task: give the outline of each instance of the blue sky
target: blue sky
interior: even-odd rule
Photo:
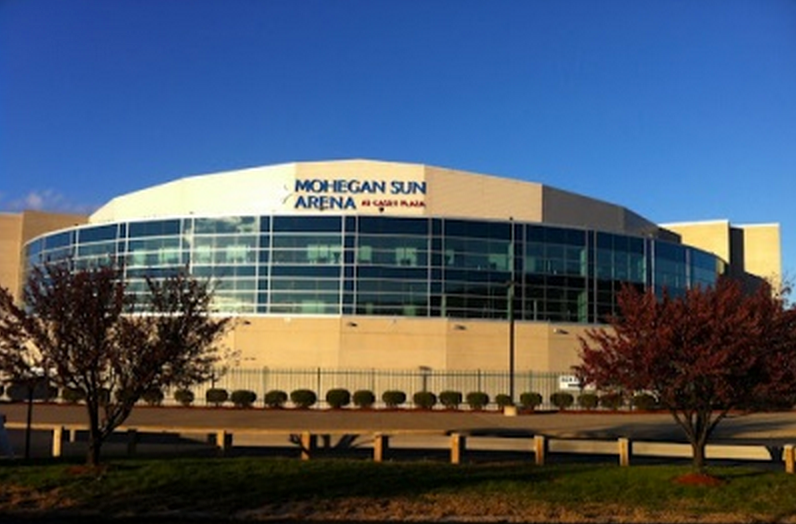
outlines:
[[[188,175],[284,162],[352,158],[415,162],[536,181],[627,206],[656,223],[727,218],[737,224],[778,222],[782,225],[784,270],[793,278],[796,269],[796,2],[789,0],[583,0],[539,1],[368,0],[362,1],[5,0],[0,3],[0,211],[35,208],[76,211],[92,210],[116,195]]]

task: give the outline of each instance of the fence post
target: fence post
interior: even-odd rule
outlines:
[[[796,455],[794,445],[789,444],[784,446],[784,451],[785,467],[786,473],[790,474],[794,474],[796,471]]]
[[[218,451],[219,455],[224,455],[231,445],[231,436],[224,430],[219,430],[216,434],[216,444]]]
[[[627,438],[619,438],[618,441],[619,464],[623,467],[628,467],[630,463],[632,451],[632,442]]]
[[[542,435],[534,435],[534,446],[535,464],[538,466],[543,466],[546,461],[546,457],[548,450],[548,443],[546,438]]]
[[[138,441],[138,434],[136,429],[128,429],[127,434],[127,452],[128,456],[135,455]]]
[[[317,375],[316,379],[317,379],[316,385],[317,397],[318,401],[317,405],[319,408],[322,401],[323,403],[324,395],[321,390],[322,378],[322,371],[319,366],[317,369]]]
[[[452,464],[460,464],[463,455],[466,447],[466,437],[459,433],[453,433],[451,436],[451,455],[450,459]]]
[[[306,431],[301,433],[300,438],[301,454],[300,456],[301,460],[309,460],[314,452],[316,441],[316,436]]]
[[[62,446],[64,427],[62,426],[57,426],[53,428],[52,440],[52,455],[54,458],[58,458],[62,456]]]
[[[373,455],[374,462],[382,462],[385,458],[389,445],[389,437],[381,433],[374,434]]]

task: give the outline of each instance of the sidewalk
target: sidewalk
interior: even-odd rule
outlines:
[[[622,437],[640,440],[683,442],[685,437],[669,413],[593,412],[539,412],[510,417],[495,411],[473,412],[468,411],[366,410],[347,409],[339,410],[268,410],[260,408],[242,409],[226,408],[138,407],[124,425],[143,426],[227,429],[231,431],[253,429],[324,432],[398,432],[406,430],[434,430],[467,434],[522,435],[543,435],[562,438],[614,439]],[[720,423],[711,441],[779,445],[796,441],[796,412],[732,415]],[[85,407],[80,405],[35,404],[33,414],[34,423],[87,425]],[[0,413],[5,413],[8,422],[25,423],[26,404],[0,404]]]

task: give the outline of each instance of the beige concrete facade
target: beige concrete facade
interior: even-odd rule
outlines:
[[[663,232],[657,225],[623,207],[536,183],[422,165],[361,160],[298,163],[254,168],[215,174],[188,177],[115,198],[92,215],[90,221],[94,224],[130,219],[161,218],[180,216],[212,216],[329,214],[346,215],[418,216],[455,218],[515,220],[581,227],[646,236],[657,236]]]
[[[728,263],[729,275],[745,281],[751,288],[761,279],[768,281],[777,290],[782,283],[782,268],[780,226],[776,224],[735,225],[726,220],[665,224],[661,226],[680,235],[682,243],[696,247],[715,254]]]
[[[380,370],[429,368],[435,370],[467,370],[504,371],[508,368],[509,350],[509,323],[505,321],[423,318],[351,316],[339,317],[247,317],[236,322],[224,341],[226,346],[239,352],[233,364],[240,367],[364,369]],[[515,322],[515,364],[517,370],[563,371],[578,362],[579,340],[589,326],[574,324],[553,324],[545,322]]]
[[[89,218],[85,215],[60,213],[51,213],[36,211],[26,211],[19,213],[0,213],[0,285],[10,290],[16,299],[20,298],[24,266],[23,262],[23,249],[26,242],[42,234],[56,230],[86,223]]]

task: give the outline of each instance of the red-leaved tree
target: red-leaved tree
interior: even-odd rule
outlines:
[[[582,364],[574,368],[583,382],[604,390],[619,390],[627,393],[646,392],[656,396],[661,406],[669,411],[684,432],[693,450],[693,466],[698,471],[705,471],[705,445],[718,424],[733,409],[753,410],[793,404],[796,390],[796,309],[786,306],[781,294],[773,294],[769,286],[763,285],[752,295],[745,294],[738,282],[722,278],[712,287],[696,287],[675,298],[666,293],[657,298],[652,290],[642,292],[628,285],[618,296],[620,314],[609,319],[610,328],[591,329],[581,341]]]
[[[43,375],[46,380],[60,387],[79,393],[86,405],[89,424],[88,465],[99,465],[101,445],[128,417],[136,403],[146,391],[202,383],[212,376],[214,368],[224,358],[220,340],[230,320],[212,315],[213,292],[209,284],[180,271],[156,281],[149,278],[141,304],[136,304],[119,267],[112,262],[94,267],[76,268],[69,260],[33,267],[29,272],[24,290],[24,306],[15,304],[8,290],[0,288],[0,377],[16,381],[26,377]]]

